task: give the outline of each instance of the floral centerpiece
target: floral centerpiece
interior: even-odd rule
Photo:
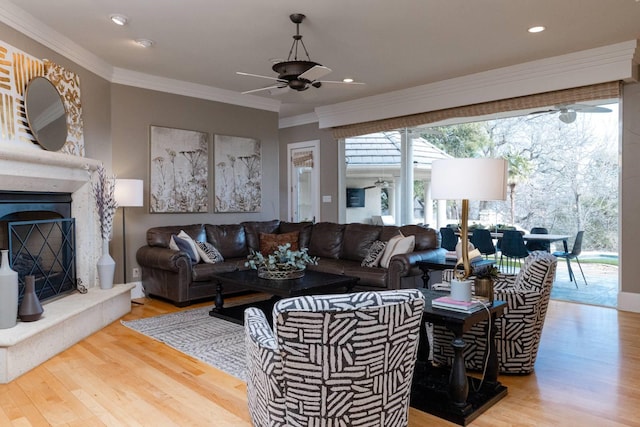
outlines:
[[[317,258],[308,255],[308,249],[304,248],[300,250],[292,251],[290,242],[280,246],[279,245],[277,250],[265,257],[261,252],[252,251],[244,265],[257,270],[259,277],[269,279],[279,280],[300,278],[304,275],[304,271],[307,265],[312,264],[317,265]]]

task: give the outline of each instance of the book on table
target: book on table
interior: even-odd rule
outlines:
[[[443,297],[436,298],[432,300],[432,307],[435,308],[451,310],[469,313],[479,310],[492,304],[488,299],[475,297],[469,302],[459,301],[454,299],[449,296],[441,296]]]

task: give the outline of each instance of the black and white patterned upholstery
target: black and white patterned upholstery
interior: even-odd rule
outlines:
[[[247,386],[249,409],[254,425],[258,427],[299,426],[327,427],[350,426],[407,426],[411,384],[416,360],[420,325],[424,304],[424,297],[417,289],[300,297],[284,299],[275,304],[273,312],[274,326],[273,332],[260,309],[250,308],[245,311],[245,326],[248,357],[248,373]]]
[[[503,316],[496,320],[496,345],[500,373],[517,374],[527,374],[533,371],[557,265],[557,258],[545,251],[537,251],[530,254],[525,260],[523,267],[517,275],[500,274],[494,284],[494,299],[507,301],[507,307]],[[464,335],[465,347],[465,364],[468,369],[483,371],[485,361],[486,339],[486,322],[481,322]],[[450,364],[454,358],[451,343],[454,334],[439,326],[434,326],[433,341],[433,360],[439,363]],[[433,288],[446,289],[446,283]],[[452,272],[446,272],[443,276],[444,281]]]

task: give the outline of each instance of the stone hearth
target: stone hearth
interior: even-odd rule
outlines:
[[[91,175],[100,163],[96,160],[37,149],[19,148],[0,142],[0,190],[19,191],[63,192],[72,194],[71,214],[76,219],[76,261],[78,282],[90,290],[85,294],[76,293],[45,304],[43,317],[36,322],[20,323],[13,328],[0,330],[0,383],[6,383],[69,347],[130,311],[130,291],[133,285],[117,285],[111,290],[101,290],[97,285],[96,263],[101,253],[101,239],[91,191]]]

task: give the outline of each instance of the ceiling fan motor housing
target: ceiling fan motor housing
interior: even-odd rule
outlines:
[[[302,74],[315,66],[321,64],[311,61],[295,60],[293,61],[285,61],[273,65],[272,68],[278,75],[278,79],[287,81],[289,88],[300,91],[307,89],[310,81],[299,77]]]

